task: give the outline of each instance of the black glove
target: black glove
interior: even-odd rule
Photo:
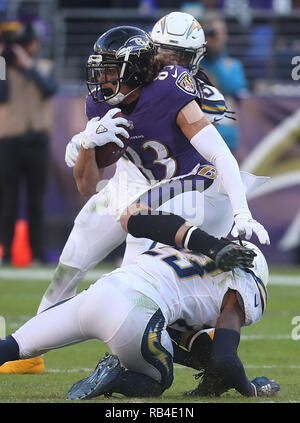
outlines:
[[[214,259],[216,266],[220,269],[224,271],[228,271],[232,270],[237,267],[242,268],[249,268],[253,267],[253,261],[256,254],[253,250],[239,245],[234,243],[230,243],[219,250],[215,255]]]

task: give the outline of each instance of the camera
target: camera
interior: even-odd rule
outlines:
[[[217,31],[213,28],[207,28],[206,32],[205,30],[205,35],[208,37],[214,38],[217,34]]]
[[[23,46],[31,41],[34,35],[33,29],[30,24],[24,24],[18,21],[13,21],[9,22],[4,22],[0,23],[0,43],[4,44],[4,49],[1,55],[5,58],[7,65],[13,65],[15,61],[16,57],[11,45],[17,44]]]

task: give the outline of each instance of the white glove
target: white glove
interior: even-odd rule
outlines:
[[[249,240],[254,232],[257,236],[261,244],[265,244],[269,245],[270,241],[268,233],[262,225],[252,218],[251,213],[247,212],[243,212],[236,214],[234,218],[235,224],[231,232],[232,237],[237,237],[240,235],[245,234],[246,240]]]
[[[80,150],[82,134],[78,133],[79,134],[74,135],[67,145],[66,147],[65,156],[65,161],[68,167],[72,168],[73,167],[74,167],[78,157]]]
[[[108,111],[102,118],[96,117],[93,118],[87,123],[86,128],[82,133],[81,145],[86,149],[93,148],[97,146],[102,146],[108,143],[112,142],[116,143],[120,148],[124,147],[123,143],[116,135],[120,134],[126,138],[129,138],[129,134],[124,128],[116,125],[122,125],[130,127],[130,122],[126,119],[121,117],[113,118],[115,114],[121,111],[119,108],[115,108]]]

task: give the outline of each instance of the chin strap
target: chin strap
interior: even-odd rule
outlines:
[[[133,90],[126,94],[124,94],[120,92],[111,98],[105,101],[109,104],[114,106],[119,104],[123,102],[127,97],[138,89],[141,88],[142,85],[141,85],[137,87],[133,89]]]

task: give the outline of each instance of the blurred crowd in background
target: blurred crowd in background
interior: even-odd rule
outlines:
[[[294,69],[300,61],[300,0],[213,0],[191,1],[167,0],[72,0],[39,0],[34,1],[0,0],[0,53],[6,60],[6,76],[0,82],[0,244],[6,246],[1,263],[12,264],[11,249],[18,221],[24,219],[28,225],[31,248],[30,262],[45,263],[56,262],[77,214],[86,200],[77,193],[71,170],[64,163],[65,147],[70,138],[84,127],[86,121],[84,106],[87,91],[85,83],[85,64],[97,37],[111,27],[122,25],[137,26],[150,32],[155,22],[166,13],[177,10],[192,14],[203,26],[207,42],[207,54],[201,64],[213,82],[225,96],[227,108],[234,112],[233,119],[224,119],[218,129],[240,164],[241,169],[263,175],[272,176],[273,183],[252,199],[258,220],[265,224],[271,235],[272,248],[266,254],[273,264],[300,264],[300,205],[299,201],[300,165],[300,124],[294,114],[300,109],[300,84]],[[107,259],[117,260],[120,250]],[[281,204],[286,204],[284,211]]]

